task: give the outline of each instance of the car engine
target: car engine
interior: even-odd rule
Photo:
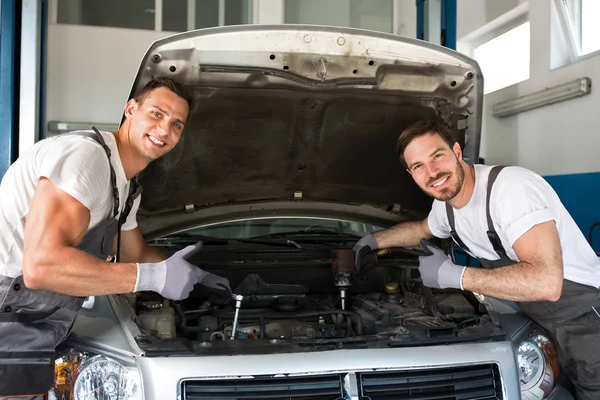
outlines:
[[[329,258],[294,263],[286,266],[254,259],[235,266],[228,260],[229,272],[213,260],[198,261],[202,267],[229,278],[232,284],[233,296],[217,298],[197,289],[186,300],[178,302],[168,301],[153,293],[145,293],[138,296],[134,303],[141,326],[148,332],[163,339],[182,338],[197,343],[213,343],[226,340],[259,341],[289,341],[312,342],[322,340],[347,340],[360,338],[383,339],[399,342],[442,338],[454,338],[497,331],[485,309],[470,293],[453,290],[431,290],[420,283],[416,257],[381,257],[378,263],[355,274],[352,250],[332,250]]]

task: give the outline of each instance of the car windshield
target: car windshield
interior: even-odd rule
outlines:
[[[355,236],[359,237],[383,229],[383,227],[352,221],[312,218],[268,218],[266,219],[254,219],[237,221],[217,224],[197,228],[193,228],[180,233],[191,235],[207,236],[228,239],[246,239],[260,237],[282,237],[287,235],[300,234],[306,235],[311,234],[317,235],[348,236]]]

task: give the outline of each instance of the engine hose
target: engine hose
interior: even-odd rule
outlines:
[[[198,314],[202,315],[205,314],[209,314],[214,310],[210,309],[194,309],[192,310],[187,310],[183,312],[186,315],[194,315]]]
[[[350,311],[335,310],[330,310],[308,311],[303,312],[285,313],[269,313],[265,315],[266,319],[281,319],[298,318],[317,317],[323,315],[332,315],[339,314],[348,316],[354,320],[356,327],[356,332],[360,337],[363,333],[363,325],[362,316],[356,312]],[[233,318],[233,313],[229,311],[225,312],[216,312],[217,316]],[[242,315],[245,314],[253,314],[242,309],[240,312],[240,318],[245,317],[250,318],[252,315]]]
[[[199,327],[193,327],[187,326],[187,320],[184,313],[181,309],[180,305],[175,303],[173,303],[173,307],[175,310],[178,316],[181,320],[181,322],[180,326],[182,331],[186,334],[190,334],[199,332]]]
[[[348,338],[354,336],[354,333],[352,329],[352,320],[350,316],[346,316],[346,338]],[[343,319],[343,316],[342,317]]]
[[[259,318],[260,335],[260,339],[264,339],[265,331],[265,322],[264,315],[260,313]]]
[[[336,329],[339,329],[343,327],[346,322],[346,318],[342,315],[338,313],[339,314],[334,315]]]
[[[437,305],[435,301],[435,299],[430,288],[424,286],[423,288],[423,292],[426,298],[427,305],[430,312],[433,317],[439,317],[441,316],[438,310]]]

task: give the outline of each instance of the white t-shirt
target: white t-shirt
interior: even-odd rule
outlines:
[[[46,177],[61,189],[79,201],[90,210],[90,221],[88,231],[107,219],[113,217],[114,206],[108,158],[105,151],[95,140],[77,135],[60,135],[37,142],[8,169],[0,184],[0,276],[16,277],[22,275],[22,264],[25,222],[36,187],[40,177]],[[123,210],[129,190],[129,185],[120,159],[115,137],[111,132],[100,132],[111,151],[111,163],[115,171],[117,185],[119,192],[119,210]],[[122,226],[122,231],[132,230],[137,227],[136,215],[140,202],[140,196],[138,196],[126,221]]]
[[[540,176],[524,168],[511,166],[505,168],[499,173],[492,189],[490,203],[490,213],[497,233],[507,254],[512,260],[519,261],[512,247],[516,240],[537,224],[552,220],[556,223],[562,250],[564,278],[576,282],[596,287],[600,287],[600,261],[582,233],[550,185]],[[473,194],[468,204],[460,209],[454,209],[456,232],[469,249],[472,256],[490,260],[500,259],[487,236],[488,227],[486,213],[487,182],[491,166],[475,165],[475,184]],[[429,228],[433,235],[440,238],[449,238],[451,230],[447,216],[445,202],[434,200],[428,219]]]

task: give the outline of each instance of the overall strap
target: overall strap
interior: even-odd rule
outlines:
[[[129,194],[126,200],[124,209],[119,219],[119,224],[123,224],[126,220],[131,211],[134,202],[136,198],[140,196],[143,190],[141,185],[135,176],[130,182],[129,190]]]
[[[113,200],[113,217],[116,217],[119,211],[119,197],[118,188],[116,182],[116,174],[113,168],[111,161],[111,150],[106,144],[102,136],[98,130],[94,127],[92,128],[94,132],[78,131],[70,132],[61,134],[61,136],[71,135],[75,135],[82,136],[89,138],[97,142],[103,148],[107,155],[109,163],[111,184],[112,188]]]
[[[451,205],[447,202],[445,203],[446,207],[446,212],[447,216],[450,226],[451,230],[450,234],[451,236],[459,247],[460,247],[464,250],[470,252],[468,248],[461,239],[457,233],[455,227],[455,221],[453,209]]]
[[[110,148],[106,144],[102,136],[95,126],[91,126],[95,134],[96,140],[99,142],[106,152],[109,159],[110,172],[111,176],[111,184],[112,188],[113,198],[114,208],[113,206],[114,217],[116,217],[119,211],[119,193],[116,181],[116,174],[112,166],[111,159],[110,161],[111,153]]]
[[[487,235],[489,240],[498,256],[503,260],[510,260],[494,227],[490,212],[490,204],[491,192],[498,175],[506,166],[495,166],[491,169],[488,180],[486,199],[486,215],[488,228]],[[451,230],[450,234],[458,246],[465,250],[471,252],[460,238],[456,231],[454,214],[452,206],[446,202],[446,212]]]
[[[117,250],[116,255],[115,262],[120,262],[120,255],[121,233],[121,226],[126,220],[132,209],[135,199],[141,195],[142,191],[142,188],[136,176],[130,181],[129,192],[128,196],[126,200],[124,209],[120,216],[118,221],[117,234]]]
[[[488,228],[487,234],[488,238],[499,257],[504,260],[510,260],[506,253],[504,248],[498,235],[494,228],[493,222],[490,211],[490,201],[492,188],[495,181],[498,175],[506,166],[494,166],[491,170],[489,174],[488,182],[487,186],[486,209],[486,213]]]

